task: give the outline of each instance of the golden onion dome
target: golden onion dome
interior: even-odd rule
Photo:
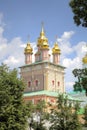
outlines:
[[[40,33],[40,37],[38,39],[37,44],[38,48],[39,46],[43,46],[43,44],[49,45],[48,44],[48,40],[45,35],[45,33],[43,27],[42,28],[42,29]]]
[[[32,50],[33,52],[33,50],[30,44],[31,43],[27,43],[27,45],[24,51],[24,54],[33,54]]]
[[[57,41],[54,45],[53,49],[52,50],[52,54],[61,54],[61,51],[59,47]]]
[[[49,45],[47,41],[46,43],[45,40],[41,46],[41,49],[49,49]]]
[[[87,53],[82,59],[83,64],[87,64]]]

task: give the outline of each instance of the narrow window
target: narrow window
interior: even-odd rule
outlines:
[[[58,88],[60,86],[60,82],[58,80]]]
[[[29,80],[28,85],[28,87],[31,87],[31,82]]]
[[[36,82],[36,86],[38,86],[38,80],[34,81]]]
[[[54,80],[52,80],[52,84],[54,87]]]

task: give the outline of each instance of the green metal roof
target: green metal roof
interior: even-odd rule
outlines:
[[[43,90],[42,91],[32,92],[24,93],[24,97],[36,96],[43,95],[55,97],[59,97],[57,96],[61,93],[51,91]],[[65,97],[67,95],[69,100],[76,101],[81,101],[81,100],[73,97],[65,93],[64,94]]]
[[[31,96],[44,95],[56,97],[58,96],[58,92],[55,92],[43,90],[43,91],[32,92],[24,93],[24,97]]]

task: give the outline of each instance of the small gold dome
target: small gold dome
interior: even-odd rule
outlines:
[[[33,54],[32,50],[33,52],[33,50],[31,46],[30,47],[30,43],[27,43],[27,45],[24,51],[24,54]]]
[[[48,40],[45,35],[45,33],[43,27],[42,28],[42,29],[40,33],[40,37],[38,38],[37,45],[38,47],[42,47],[40,46],[44,47],[44,45],[49,46],[48,44]]]
[[[61,49],[60,51],[57,41],[54,45],[54,46],[52,50],[52,54],[61,54]]]
[[[87,64],[87,53],[82,59],[83,64]]]

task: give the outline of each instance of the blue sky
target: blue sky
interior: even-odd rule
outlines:
[[[44,22],[44,29],[50,45],[50,48],[52,48],[54,43],[56,40],[56,36],[58,36],[58,43],[62,53],[61,56],[61,64],[66,67],[67,67],[65,77],[65,82],[66,90],[70,91],[71,89],[72,91],[72,87],[74,80],[74,78],[71,72],[72,72],[73,69],[78,67],[82,67],[82,57],[84,56],[85,52],[85,45],[87,41],[87,30],[86,28],[78,27],[74,24],[73,17],[73,15],[70,7],[69,6],[69,1],[71,0],[0,0],[0,63],[4,62],[4,63],[8,64],[11,68],[18,67],[24,64],[24,53],[23,55],[24,48],[27,43],[28,39],[28,34],[30,37],[30,41],[33,47],[35,48],[35,44],[37,41],[37,37],[38,39],[41,29],[41,22]]]

